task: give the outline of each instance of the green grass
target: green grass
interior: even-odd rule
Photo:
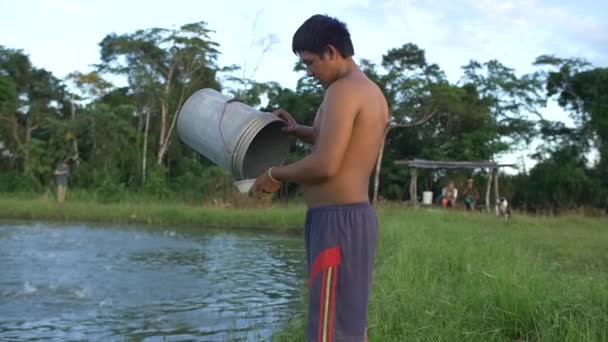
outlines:
[[[59,205],[55,200],[46,198],[0,197],[0,218],[12,220],[46,220],[76,222],[93,222],[132,223],[158,225],[180,224],[213,227],[260,229],[278,231],[299,231],[303,225],[305,208],[297,205],[287,206],[275,206],[264,208],[245,207],[241,208],[226,208],[225,204],[215,205],[196,205],[142,198],[138,201],[115,203],[100,203],[88,200],[76,201],[66,201],[63,205]]]
[[[608,341],[608,221],[575,217],[545,219],[518,217],[505,223],[496,217],[432,211],[410,211],[382,210],[380,233],[371,294],[369,318],[369,338],[374,341]],[[276,334],[276,341],[302,341],[303,322],[300,318]]]
[[[379,211],[380,227],[369,311],[369,337],[373,341],[608,341],[608,219],[574,216],[543,218],[516,216],[507,222],[492,216],[433,210],[413,210],[383,207]],[[44,219],[78,221],[134,222],[152,224],[192,224],[204,226],[242,227],[299,232],[303,228],[305,208],[299,205],[264,208],[224,208],[209,206],[193,206],[149,200],[138,203],[102,204],[91,201],[69,202],[60,208],[53,200],[3,197],[0,201],[0,217],[10,219]],[[303,341],[306,291],[302,288],[301,312],[274,336],[276,341]]]

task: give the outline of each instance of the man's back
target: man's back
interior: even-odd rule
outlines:
[[[384,131],[388,122],[388,106],[381,90],[360,71],[355,71],[338,80],[332,87],[339,86],[347,89],[347,92],[332,93],[331,86],[327,92],[326,98],[318,111],[314,126],[316,137],[323,129],[321,118],[325,115],[333,115],[326,110],[325,102],[329,100],[344,103],[350,100],[349,107],[356,107],[357,113],[352,128],[351,137],[338,172],[331,177],[320,183],[303,185],[305,202],[311,207],[327,204],[335,204],[365,202],[369,200],[368,192],[369,180],[374,168],[383,139]],[[337,98],[329,99],[332,95]],[[350,106],[355,102],[356,106]]]

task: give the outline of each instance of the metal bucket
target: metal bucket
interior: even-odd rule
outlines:
[[[241,102],[233,101],[228,97],[213,89],[205,88],[196,92],[188,98],[180,110],[177,125],[178,135],[183,142],[231,174],[237,180],[256,178],[268,167],[281,165],[285,162],[289,149],[289,136],[280,130],[287,124],[273,114],[261,112]]]

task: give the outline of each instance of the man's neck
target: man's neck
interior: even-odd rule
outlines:
[[[349,58],[345,60],[343,64],[340,68],[337,74],[337,79],[341,79],[354,72],[359,71],[359,68],[352,58]]]

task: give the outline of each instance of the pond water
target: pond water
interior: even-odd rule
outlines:
[[[0,341],[178,341],[269,340],[272,332],[297,313],[305,266],[303,242],[300,236],[215,230],[204,228],[158,228],[126,226],[68,225],[42,223],[22,224],[0,224]]]

